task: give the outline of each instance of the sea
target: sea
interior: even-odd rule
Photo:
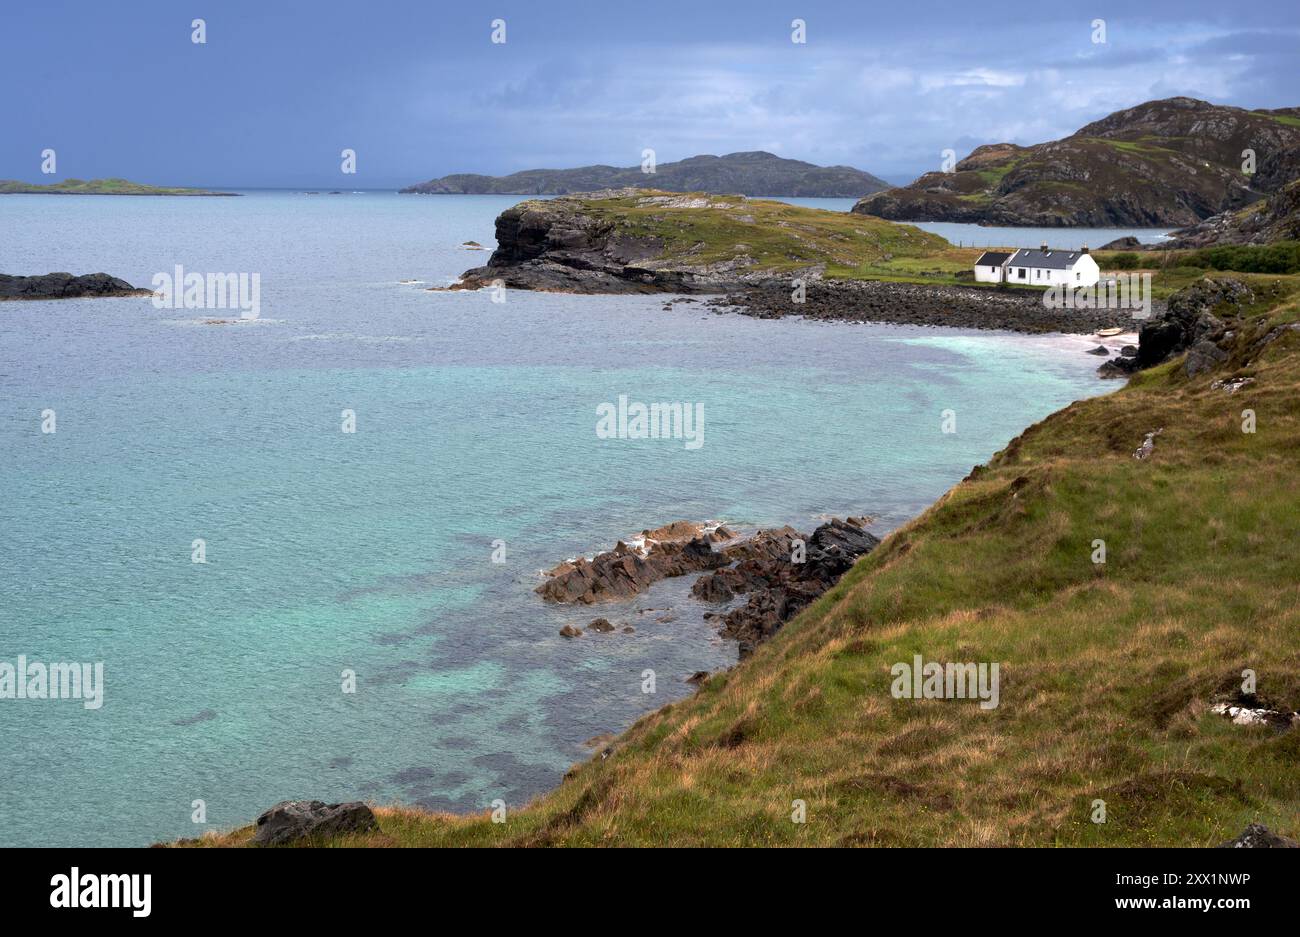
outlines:
[[[912,517],[1027,426],[1069,402],[1114,389],[1096,378],[1090,338],[752,318],[664,298],[437,291],[489,256],[496,215],[517,198],[249,190],[237,198],[0,196],[0,272],[107,272],[144,288],[174,272],[257,274],[258,309],[158,308],[149,297],[0,303],[0,689],[5,668],[75,664],[99,698],[0,698],[0,846],[140,846],[244,824],[281,799],[364,800],[464,813],[526,804],[640,715],[690,693],[689,674],[733,665],[737,648],[717,635],[684,581],[663,581],[627,604],[582,608],[546,606],[534,592],[542,570],[674,520],[721,521],[744,530],[787,523],[807,532],[830,516],[869,515],[881,535]],[[681,404],[700,414],[699,441],[598,434],[598,411],[619,401]],[[600,614],[619,626],[613,634],[560,635]],[[995,228],[995,242],[1036,246],[1040,232]],[[990,229],[936,224],[930,229],[969,244]],[[1089,241],[1153,231],[1070,232]],[[797,200],[842,210],[847,200]]]

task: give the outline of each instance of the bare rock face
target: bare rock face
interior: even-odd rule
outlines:
[[[371,809],[365,803],[353,802],[326,805],[323,801],[285,801],[275,805],[258,817],[253,842],[258,845],[269,846],[283,845],[316,837],[327,837],[348,833],[370,832],[378,829],[378,823]]]
[[[1154,366],[1183,351],[1198,348],[1196,356],[1189,356],[1189,374],[1197,373],[1228,357],[1216,344],[1224,338],[1226,327],[1215,311],[1231,310],[1249,304],[1254,298],[1252,291],[1240,281],[1229,277],[1207,277],[1170,296],[1165,314],[1144,323],[1139,331],[1138,364],[1141,368]]]
[[[0,273],[0,300],[44,300],[89,297],[142,296],[151,295],[151,291],[136,288],[126,281],[103,273],[96,273],[77,276],[64,272],[56,272],[43,275],[29,276],[14,276]]]
[[[1274,833],[1262,824],[1252,823],[1237,838],[1221,844],[1220,848],[1300,848],[1300,842]]]

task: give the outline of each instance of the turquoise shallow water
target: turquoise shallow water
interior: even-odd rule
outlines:
[[[92,713],[74,701],[0,700],[0,843],[8,845],[134,845],[203,831],[191,821],[192,801],[205,800],[209,827],[233,826],[284,797],[355,798],[477,811],[498,797],[516,805],[554,785],[570,763],[590,755],[582,742],[686,693],[685,675],[734,662],[735,648],[715,637],[682,583],[661,583],[630,605],[597,610],[637,632],[562,640],[558,627],[598,613],[544,607],[531,592],[539,569],[678,517],[811,528],[822,514],[871,513],[882,532],[916,513],[1030,422],[1076,398],[1101,392],[1085,339],[720,317],[689,303],[664,312],[661,300],[511,293],[498,305],[484,293],[428,293],[487,256],[458,247],[467,239],[493,244],[493,217],[511,198],[253,193],[235,200],[18,196],[0,199],[0,271],[104,270],[142,285],[179,262],[189,270],[260,272],[263,304],[258,322],[205,326],[206,312],[156,309],[145,299],[0,304],[0,660],[103,661],[105,705]],[[618,398],[704,403],[704,446],[692,452],[676,441],[598,439],[595,407]],[[206,540],[208,563],[190,563],[193,539]],[[957,412],[958,433],[940,433],[942,410]],[[40,433],[42,410],[57,411],[57,433]],[[356,411],[357,433],[340,433],[341,410]],[[658,693],[640,693],[644,669],[658,673]],[[343,670],[356,671],[357,693],[341,692]],[[506,563],[490,562],[496,540],[506,541]]]

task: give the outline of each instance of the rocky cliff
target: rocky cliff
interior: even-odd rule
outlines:
[[[1070,226],[1187,226],[1223,211],[1239,209],[1279,189],[1300,175],[1300,108],[1251,111],[1188,98],[1172,98],[1147,103],[1109,115],[1060,140],[1024,147],[1005,143],[977,148],[950,172],[929,172],[908,185],[867,196],[852,211],[894,220],[967,222],[997,225]],[[1255,173],[1243,173],[1243,150],[1255,151]]]

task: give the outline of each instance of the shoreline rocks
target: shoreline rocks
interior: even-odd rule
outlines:
[[[101,272],[77,276],[66,272],[53,272],[45,275],[21,276],[0,274],[0,301],[11,300],[42,300],[93,297],[142,296],[153,295],[151,290],[136,288],[126,281]]]
[[[378,823],[372,811],[366,804],[359,802],[327,804],[321,801],[300,801],[280,801],[257,818],[253,841],[256,845],[267,846],[284,845],[316,837],[330,837],[342,834],[378,831]]]
[[[829,321],[877,322],[893,324],[1010,331],[1034,334],[1053,332],[1088,335],[1104,328],[1131,328],[1135,325],[1130,310],[1108,309],[1054,309],[1044,306],[1041,292],[1014,288],[987,288],[857,280],[820,280],[807,283],[804,304],[793,303],[787,282],[733,291],[723,298],[709,301],[707,305],[763,319],[799,316],[809,319]]]
[[[690,593],[701,602],[723,605],[745,595],[745,603],[727,611],[706,613],[705,619],[719,623],[719,634],[738,641],[741,660],[780,629],[792,617],[834,585],[858,559],[876,547],[882,540],[866,530],[868,517],[833,518],[805,536],[791,526],[761,530],[739,542],[724,525],[712,529],[682,520],[642,535],[646,544],[643,553],[623,543],[589,561],[582,559],[558,565],[535,591],[551,602],[589,604],[630,599],[659,579],[701,572]],[[587,630],[607,632],[616,629],[606,618],[593,619]],[[566,637],[579,637],[583,630],[566,624],[559,633]]]
[[[802,536],[789,537],[790,527],[772,532],[764,539],[760,534],[733,552],[741,558],[736,565],[702,577],[696,584],[713,577],[726,576],[728,589],[750,596],[745,605],[735,608],[722,617],[720,634],[738,641],[740,659],[748,657],[759,644],[773,636],[784,624],[827,591],[863,556],[880,544],[881,540],[866,530],[862,518],[834,519],[818,527],[804,542]],[[799,541],[803,543],[802,562],[795,562],[798,553],[794,548]]]
[[[654,530],[644,530],[632,547],[620,540],[613,549],[598,554],[590,560],[581,557],[558,565],[546,573],[547,579],[534,590],[546,601],[561,604],[592,604],[630,599],[658,580],[716,568],[728,562],[724,555],[713,550],[713,544],[731,539],[733,534],[721,525],[712,528],[686,521],[678,521]]]

